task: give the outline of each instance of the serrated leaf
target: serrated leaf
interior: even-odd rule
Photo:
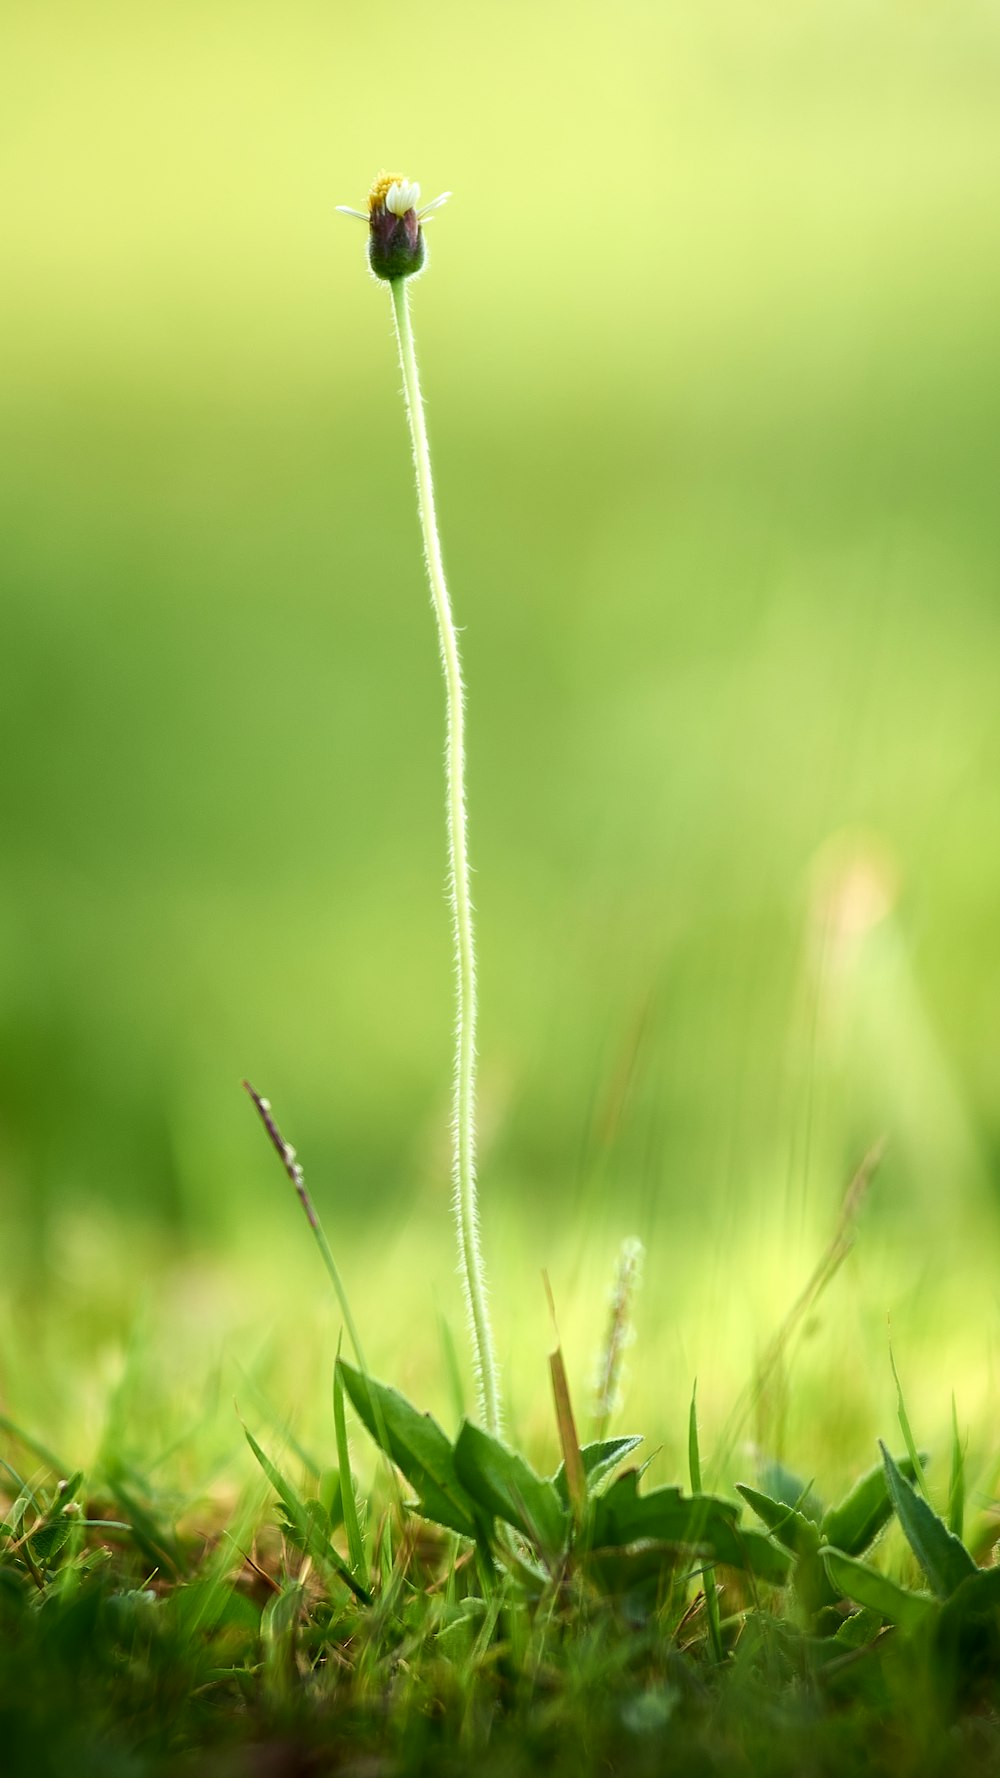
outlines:
[[[844,1649],[855,1650],[870,1646],[882,1627],[884,1614],[873,1610],[871,1607],[862,1607],[859,1611],[853,1612],[840,1623],[831,1639],[833,1643]]]
[[[942,1607],[942,1620],[959,1618],[963,1613],[975,1616],[1000,1610],[1000,1567],[985,1569],[978,1568],[959,1585],[946,1607]]]
[[[819,1547],[820,1537],[817,1525],[794,1507],[784,1504],[745,1484],[737,1483],[737,1490],[781,1544],[792,1553],[801,1557],[815,1554]]]
[[[839,1595],[880,1614],[883,1618],[908,1630],[916,1630],[939,1609],[935,1601],[927,1595],[906,1590],[872,1567],[837,1549],[826,1547],[821,1551],[821,1558],[831,1584]]]
[[[946,1600],[968,1576],[978,1572],[975,1562],[963,1544],[952,1533],[929,1504],[904,1477],[885,1446],[880,1444],[890,1497],[908,1542],[936,1594]]]
[[[792,1567],[792,1557],[770,1535],[755,1528],[737,1525],[726,1531],[720,1526],[713,1532],[713,1552],[721,1564],[742,1570],[771,1585],[781,1587],[788,1583]]]
[[[613,1471],[642,1441],[642,1435],[632,1435],[596,1441],[581,1448],[581,1456],[589,1493],[593,1495],[599,1491],[603,1482],[611,1475]],[[564,1465],[562,1463],[551,1479],[563,1505],[569,1507],[569,1497]]]
[[[492,1435],[466,1421],[462,1426],[454,1450],[455,1469],[462,1484],[484,1512],[515,1527],[551,1562],[565,1551],[570,1529],[569,1515],[552,1481],[538,1476],[521,1456]]]
[[[1000,1648],[1000,1567],[975,1572],[962,1581],[942,1607],[937,1632],[938,1649],[964,1654],[967,1660],[973,1660],[987,1646],[995,1652]]]
[[[783,1505],[794,1508],[806,1518],[818,1525],[823,1515],[823,1505],[807,1483],[776,1459],[769,1459],[760,1465],[758,1478],[762,1492]]]
[[[884,1465],[879,1461],[858,1480],[838,1504],[828,1509],[821,1522],[821,1530],[827,1542],[849,1555],[859,1556],[871,1545],[892,1516],[892,1503],[889,1495]],[[914,1481],[916,1473],[908,1456],[898,1461],[897,1466],[907,1480]],[[919,1453],[922,1464],[927,1462],[926,1454]]]
[[[638,1489],[639,1473],[634,1468],[619,1476],[605,1494],[595,1502],[593,1519],[594,1543],[608,1546],[648,1539],[676,1543],[706,1543],[710,1529],[720,1524],[734,1528],[739,1518],[739,1507],[723,1498],[702,1494],[684,1495],[678,1486],[662,1486],[640,1496]]]
[[[694,1549],[728,1566],[748,1570],[767,1581],[781,1586],[787,1580],[791,1565],[788,1555],[764,1533],[739,1528],[739,1507],[726,1499],[704,1494],[685,1495],[675,1486],[657,1488],[642,1496],[638,1492],[638,1471],[628,1470],[594,1503],[590,1544],[597,1550],[647,1541]]]
[[[362,1374],[342,1359],[337,1360],[346,1393],[371,1436],[417,1492],[420,1512],[427,1517],[474,1540],[481,1531],[475,1502],[458,1477],[452,1446],[440,1426],[430,1415],[418,1412],[399,1392]]]

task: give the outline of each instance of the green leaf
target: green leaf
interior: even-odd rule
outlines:
[[[750,1571],[775,1585],[785,1584],[791,1567],[788,1555],[764,1533],[739,1528],[739,1506],[719,1497],[703,1494],[684,1495],[676,1486],[657,1488],[642,1496],[638,1492],[638,1473],[632,1469],[616,1479],[609,1490],[594,1503],[590,1544],[600,1550],[646,1541],[693,1549],[726,1565]]]
[[[13,1539],[20,1535],[24,1519],[29,1507],[37,1510],[36,1497],[26,1484],[10,1506],[2,1528],[3,1536]]]
[[[27,1541],[33,1558],[41,1567],[50,1565],[69,1540],[72,1527],[69,1519],[63,1517],[48,1520],[36,1528]]]
[[[953,1393],[952,1400],[952,1448],[948,1511],[948,1522],[950,1531],[959,1539],[963,1537],[965,1510],[965,1454],[959,1433],[956,1402]]]
[[[296,1543],[324,1570],[334,1570],[358,1599],[365,1604],[371,1603],[371,1596],[351,1573],[347,1565],[330,1543],[321,1523],[326,1514],[318,1501],[304,1503],[282,1474],[266,1455],[248,1429],[244,1428],[246,1438],[259,1464],[279,1496],[289,1528],[294,1531]]]
[[[953,1669],[952,1682],[960,1674],[968,1684],[987,1673],[995,1675],[1000,1659],[1000,1568],[978,1570],[962,1582],[942,1607],[935,1635],[935,1645],[939,1660]]]
[[[792,1567],[791,1556],[770,1535],[755,1528],[736,1525],[728,1535],[720,1527],[713,1534],[713,1548],[717,1559],[727,1566],[740,1569],[769,1584],[780,1587],[788,1582]]]
[[[825,1547],[820,1554],[829,1579],[838,1595],[879,1613],[882,1617],[906,1630],[916,1630],[938,1610],[935,1601],[925,1594],[907,1591],[877,1570],[847,1554],[831,1547]]]
[[[623,1545],[646,1539],[677,1544],[704,1545],[710,1543],[710,1533],[723,1525],[732,1532],[738,1522],[739,1508],[733,1503],[717,1497],[703,1494],[684,1496],[678,1486],[663,1486],[640,1496],[638,1492],[639,1473],[633,1469],[620,1476],[595,1504],[593,1520],[593,1544],[601,1546]]]
[[[908,1542],[935,1592],[940,1598],[947,1599],[968,1575],[979,1572],[972,1557],[958,1538],[954,1536],[929,1504],[904,1477],[885,1446],[880,1444],[890,1497]]]
[[[458,1477],[452,1447],[443,1430],[429,1414],[420,1414],[399,1392],[362,1374],[341,1358],[336,1362],[348,1397],[373,1439],[407,1479],[418,1495],[418,1509],[423,1515],[474,1540],[482,1530],[475,1502]]]
[[[770,1459],[760,1465],[758,1476],[761,1491],[774,1500],[786,1506],[792,1507],[818,1525],[824,1513],[822,1503],[812,1491],[811,1485],[805,1482],[776,1459]]]
[[[830,1640],[841,1649],[856,1650],[870,1646],[882,1628],[884,1614],[878,1612],[869,1607],[863,1607],[842,1620]],[[833,1589],[840,1595],[840,1587]]]
[[[821,1531],[826,1541],[847,1554],[859,1556],[871,1545],[892,1516],[892,1504],[888,1490],[884,1465],[879,1461],[856,1482],[846,1496],[835,1506],[828,1509],[821,1522]],[[907,1480],[914,1481],[916,1472],[909,1458],[899,1460],[897,1467]],[[918,1454],[925,1464],[927,1454]]]
[[[335,1364],[333,1391],[334,1418],[340,1480],[340,1503],[343,1515],[351,1567],[364,1586],[369,1585],[363,1540],[361,1534],[347,1437],[344,1404],[344,1383],[342,1369]]]
[[[642,1443],[642,1435],[632,1435],[597,1441],[581,1447],[581,1455],[589,1492],[593,1494],[599,1492],[601,1485],[611,1474],[617,1465]],[[561,1464],[551,1479],[563,1505],[568,1508],[570,1504],[564,1464]]]
[[[737,1490],[781,1544],[792,1553],[801,1557],[815,1554],[819,1547],[820,1535],[817,1526],[794,1507],[784,1504],[745,1484],[739,1483]]]
[[[462,1425],[454,1452],[455,1467],[460,1481],[483,1510],[491,1517],[499,1517],[519,1530],[550,1561],[562,1554],[568,1541],[570,1519],[553,1482],[538,1476],[520,1455],[512,1451],[492,1435],[466,1421]]]

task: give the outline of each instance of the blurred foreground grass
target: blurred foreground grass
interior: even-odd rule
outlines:
[[[5,1271],[2,1391],[11,1411],[93,1448],[131,1328],[138,1355],[120,1408],[135,1438],[168,1446],[192,1426],[224,1462],[239,1452],[236,1357],[318,1439],[336,1330],[313,1256],[237,1085],[244,1072],[272,1096],[304,1157],[379,1369],[434,1406],[443,1392],[435,1304],[454,1326],[457,1300],[446,1207],[449,974],[440,785],[441,691],[420,567],[386,304],[364,275],[362,240],[331,206],[358,200],[382,161],[453,192],[416,299],[444,528],[470,683],[472,828],[482,953],[483,1200],[500,1335],[518,1423],[544,1442],[542,1264],[549,1266],[581,1392],[616,1242],[635,1231],[650,1249],[627,1417],[675,1459],[693,1372],[716,1427],[823,1243],[859,1154],[884,1130],[891,1142],[854,1259],[830,1292],[789,1394],[788,1454],[856,1468],[893,1412],[883,1330],[890,1311],[915,1419],[944,1424],[952,1384],[970,1420],[987,1399],[995,1324],[1000,813],[997,489],[1000,31],[993,7],[665,6],[335,11],[318,5],[133,8],[102,2],[82,25],[71,5],[9,9],[9,261],[1,291],[0,529],[5,605],[0,684],[0,1163]]]

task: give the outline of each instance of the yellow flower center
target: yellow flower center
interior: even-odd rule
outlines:
[[[369,213],[373,213],[380,208],[384,208],[386,197],[391,187],[395,184],[407,184],[404,175],[382,172],[372,186],[368,196],[368,203]]]

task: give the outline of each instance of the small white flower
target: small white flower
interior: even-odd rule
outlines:
[[[401,219],[413,209],[420,221],[441,207],[451,196],[451,192],[444,192],[418,210],[421,189],[419,183],[409,180],[402,176],[382,174],[373,184],[368,200],[368,208],[365,212],[346,205],[334,206],[339,212],[370,223],[374,214],[387,212]]]
[[[409,210],[416,210],[420,196],[420,188],[419,183],[396,179],[391,183],[384,197],[384,208],[399,217],[404,217]]]

